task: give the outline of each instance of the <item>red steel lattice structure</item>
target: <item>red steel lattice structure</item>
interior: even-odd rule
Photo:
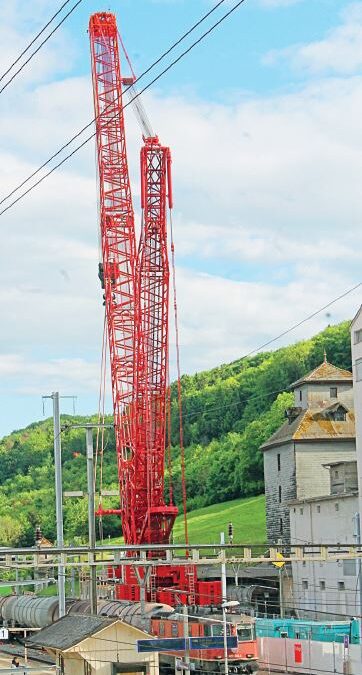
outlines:
[[[167,248],[167,205],[172,208],[171,167],[170,149],[161,145],[156,137],[146,139],[141,151],[141,205],[143,214],[138,261],[138,274],[137,283],[139,314],[138,331],[137,438],[136,474],[139,478],[139,489],[143,491],[148,505],[147,517],[144,522],[141,537],[143,541],[162,544],[168,542],[177,511],[176,507],[172,505],[166,506],[164,500],[164,466],[166,434],[166,407],[168,372],[168,315],[169,293],[169,268]]]
[[[172,504],[166,505],[164,498],[164,470],[169,358],[168,345],[169,266],[167,248],[167,208],[172,208],[171,159],[169,148],[162,146],[157,137],[146,134],[141,152],[141,194],[142,220],[140,241],[137,251],[134,217],[127,160],[122,93],[122,84],[133,84],[133,78],[121,78],[116,19],[111,13],[97,13],[90,18],[89,29],[92,65],[93,89],[96,123],[97,159],[100,194],[100,223],[102,258],[100,273],[104,293],[112,378],[113,405],[120,492],[120,509],[100,509],[99,514],[116,513],[121,515],[125,542],[129,544],[168,544],[178,509]],[[195,565],[181,567],[164,565],[155,567],[149,581],[147,599],[166,603],[214,604],[221,600],[221,583],[197,582]],[[116,570],[116,576],[123,577],[123,583],[116,587],[117,598],[139,600],[139,580],[131,567]]]
[[[166,229],[167,189],[169,193],[168,205],[171,206],[170,150],[161,146],[156,137],[146,139],[141,152],[142,199],[143,219],[139,250],[137,254],[134,217],[127,160],[119,52],[115,17],[107,12],[91,16],[89,27],[91,48],[100,195],[100,220],[102,255],[101,275],[104,291],[109,342],[121,502],[120,511],[124,536],[127,543],[167,543],[177,511],[175,506],[165,504],[163,493],[164,483],[165,421],[168,372],[168,300],[169,274]]]

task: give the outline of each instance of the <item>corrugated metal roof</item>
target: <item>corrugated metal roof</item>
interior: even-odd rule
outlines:
[[[46,627],[30,638],[28,639],[28,643],[41,646],[46,648],[55,649],[63,651],[77,644],[90,637],[94,634],[118,621],[115,617],[112,619],[98,616],[82,615],[68,615],[60,619],[51,625]]]

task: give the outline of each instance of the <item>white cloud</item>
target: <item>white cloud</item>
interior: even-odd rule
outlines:
[[[0,393],[8,391],[8,382],[12,381],[12,390],[19,394],[23,394],[40,396],[46,391],[61,389],[63,394],[76,391],[82,393],[97,390],[99,376],[99,371],[95,363],[90,363],[81,358],[57,359],[50,359],[46,361],[30,361],[24,355],[18,354],[0,354],[0,376],[1,380]]]
[[[206,103],[187,97],[162,97],[154,91],[145,98],[145,105],[162,141],[171,145],[173,157],[174,209],[182,367],[184,371],[198,370],[239,357],[331,300],[360,279],[359,253],[362,245],[362,207],[360,197],[360,147],[362,140],[359,111],[362,106],[362,77],[321,80],[293,93],[243,97],[234,105]],[[102,296],[97,275],[97,200],[93,144],[89,144],[71,161],[0,219],[2,238],[0,270],[0,314],[3,320],[0,335],[0,389],[15,397],[19,392],[36,394],[57,389],[71,393],[93,393],[96,410],[103,311]],[[0,119],[0,198],[92,117],[90,78],[68,77],[48,83],[37,78],[21,92],[10,88]],[[127,110],[128,147],[134,192],[138,196],[138,169],[139,129]],[[358,301],[358,293],[331,308],[333,322],[352,315]],[[286,339],[293,340],[323,328],[328,320],[323,314]]]
[[[350,74],[360,70],[362,63],[362,2],[355,2],[348,5],[341,14],[342,24],[328,31],[327,35],[323,39],[308,43],[295,45],[281,50],[272,50],[266,54],[263,60],[265,64],[273,65],[281,60],[285,60],[294,68],[316,74],[324,72],[333,72],[339,74]]]

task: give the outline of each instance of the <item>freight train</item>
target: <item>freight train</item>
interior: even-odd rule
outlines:
[[[103,616],[118,617],[123,621],[141,629],[159,638],[184,637],[184,627],[183,620],[178,610],[169,605],[158,603],[145,603],[142,617],[140,603],[115,600],[99,600],[98,605],[98,614]],[[42,628],[58,620],[58,599],[54,597],[42,598],[30,595],[18,596],[13,595],[0,598],[0,622],[5,626],[19,626],[31,628]],[[238,639],[237,648],[228,650],[229,672],[237,675],[252,673],[256,667],[257,655],[255,634],[253,622],[246,618],[228,624],[231,635],[236,635]],[[209,649],[205,650],[190,650],[190,657],[196,671],[215,674],[224,672],[224,653],[222,649]],[[190,637],[210,637],[223,635],[223,622],[212,614],[195,616],[190,613],[188,627]],[[66,614],[90,614],[90,604],[89,600],[66,599]],[[182,652],[178,654],[164,653],[160,656],[161,672],[166,675],[175,668],[175,656],[182,656]]]

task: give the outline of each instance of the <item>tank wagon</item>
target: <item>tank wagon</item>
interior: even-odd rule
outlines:
[[[23,627],[36,628],[43,628],[51,624],[59,618],[58,609],[58,599],[55,597],[38,597],[30,595],[17,596],[13,595],[0,598],[0,621],[5,626],[11,626],[18,625]],[[89,613],[90,607],[89,601],[85,600],[80,600],[68,599],[66,602],[66,609],[67,613]]]

